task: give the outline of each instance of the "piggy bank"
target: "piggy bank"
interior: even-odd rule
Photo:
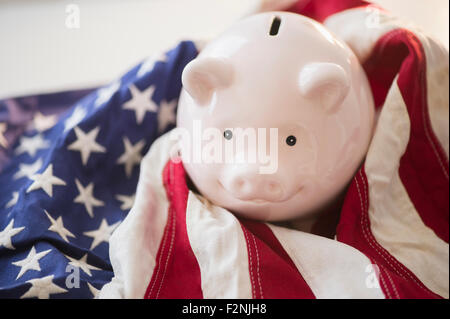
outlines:
[[[367,151],[374,125],[374,106],[370,86],[362,68],[352,50],[317,22],[297,14],[282,12],[269,12],[245,18],[206,46],[194,61],[189,63],[182,74],[183,90],[180,97],[177,116],[178,138],[180,157],[194,188],[209,201],[245,218],[268,221],[281,221],[300,217],[318,210],[329,203],[344,190],[361,163]]]

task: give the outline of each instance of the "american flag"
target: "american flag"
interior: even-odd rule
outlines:
[[[114,277],[99,293],[100,298],[146,298],[153,299],[176,298],[192,299],[229,298],[380,298],[393,299],[449,297],[449,210],[448,121],[449,115],[448,86],[449,76],[448,51],[413,26],[407,25],[386,11],[359,0],[265,0],[259,9],[286,10],[305,15],[322,23],[351,47],[360,61],[369,79],[376,105],[377,123],[367,156],[346,190],[342,205],[323,214],[308,233],[270,223],[245,220],[209,202],[189,188],[183,165],[168,160],[172,142],[167,134],[156,140],[141,164],[141,177],[138,184],[135,203],[124,221],[111,236],[110,247]]]
[[[118,79],[101,88],[7,99],[0,101],[0,298],[93,298],[104,284],[111,280],[113,273],[109,257],[109,237],[125,217],[133,204],[140,169],[139,165],[142,158],[157,137],[174,127],[177,101],[181,88],[181,74],[185,65],[198,54],[194,42],[182,42],[172,50],[150,57]]]
[[[100,297],[153,298],[371,298],[449,298],[449,217],[448,52],[435,41],[381,9],[359,0],[264,0],[260,9],[285,10],[305,15],[321,22],[351,47],[368,74],[379,118],[367,156],[351,182],[340,209],[320,218],[310,234],[267,223],[240,219],[224,209],[205,203],[201,196],[188,190],[183,164],[168,161],[167,134],[154,141],[173,126],[176,101],[181,88],[180,77],[184,66],[198,54],[193,42],[185,42],[164,56],[149,59],[106,87],[91,92],[84,91],[2,101],[0,112],[0,161],[3,166],[0,177],[0,297],[91,298],[101,289]],[[74,269],[80,269],[80,288],[71,288]],[[70,104],[71,109],[60,115],[57,125],[50,116]],[[21,119],[24,112],[29,120],[33,112],[36,123]],[[108,238],[112,249],[108,257]],[[334,235],[333,239],[319,235]]]

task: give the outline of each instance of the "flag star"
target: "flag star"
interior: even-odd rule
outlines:
[[[5,227],[3,231],[0,232],[0,247],[4,246],[6,248],[11,249],[15,249],[13,245],[12,246],[11,238],[21,232],[26,227],[21,227],[15,228],[13,227],[14,221],[14,219],[12,219],[9,224]]]
[[[67,290],[60,287],[53,283],[54,275],[50,275],[45,277],[34,279],[27,281],[27,283],[31,283],[31,287],[25,294],[20,297],[22,298],[31,298],[36,297],[39,299],[49,299],[51,294],[58,294],[67,292]]]
[[[15,191],[12,195],[12,199],[6,204],[5,208],[9,208],[13,206],[17,203],[19,196],[19,192]]]
[[[109,226],[106,220],[107,219],[103,219],[98,229],[96,230],[86,232],[82,233],[86,236],[93,238],[93,241],[91,245],[90,250],[92,250],[96,247],[101,243],[104,242],[108,243],[111,235],[114,230],[116,229],[120,222],[117,222]]]
[[[75,127],[74,129],[77,139],[77,140],[68,146],[68,150],[79,151],[81,155],[83,165],[86,165],[90,156],[91,152],[104,153],[106,152],[106,148],[99,144],[94,140],[96,139],[100,129],[101,128],[97,126],[97,127],[93,129],[87,133],[84,133],[79,127]]]
[[[137,77],[141,77],[151,71],[152,71],[156,64],[156,63],[161,62],[165,62],[167,61],[167,57],[165,53],[161,54],[160,53],[151,56],[144,61],[141,65],[137,73]]]
[[[96,298],[100,291],[101,290],[97,289],[88,282],[87,284],[90,291],[94,298]]]
[[[110,100],[112,96],[116,93],[116,91],[120,88],[121,82],[122,81],[118,80],[107,86],[103,88],[99,89],[98,93],[94,106],[97,108],[101,105]]]
[[[125,150],[123,154],[119,158],[116,163],[125,165],[125,170],[127,177],[130,177],[132,173],[134,165],[139,164],[142,158],[141,151],[145,145],[145,141],[141,140],[135,144],[133,146],[127,137],[124,137],[123,141]]]
[[[74,200],[75,203],[79,203],[84,204],[85,207],[90,217],[93,218],[94,216],[93,211],[93,207],[104,206],[104,202],[99,200],[94,197],[93,192],[94,185],[95,184],[91,183],[86,187],[84,188],[80,182],[76,179],[75,178],[76,185],[78,189],[79,193],[79,194]]]
[[[122,195],[118,194],[117,196],[116,194],[116,199],[117,199],[122,202],[122,206],[121,204],[120,209],[124,210],[128,210],[131,209],[134,203],[135,199],[135,194],[130,196]]]
[[[7,148],[8,146],[8,142],[4,134],[5,133],[7,128],[7,124],[5,123],[0,123],[0,146]]]
[[[44,116],[41,112],[37,112],[34,116],[33,121],[33,126],[37,131],[42,132],[52,127],[56,124],[57,120],[57,116],[55,115],[50,115]]]
[[[65,128],[64,127],[64,132],[68,131],[77,125],[83,120],[87,113],[86,109],[81,106],[83,105],[79,105],[77,106],[76,106],[72,114],[65,120],[64,124]]]
[[[75,238],[77,237],[70,232],[70,231],[65,228],[63,223],[62,216],[60,216],[55,220],[53,219],[49,213],[45,210],[44,211],[45,213],[49,219],[51,223],[50,227],[47,229],[56,233],[67,242],[69,242],[68,238],[66,237],[71,237]]]
[[[101,269],[91,265],[87,263],[87,254],[85,254],[81,259],[77,259],[67,256],[64,256],[70,260],[69,264],[84,271],[87,275],[91,277],[92,275],[91,270],[101,270]]]
[[[33,163],[29,164],[25,164],[23,163],[19,164],[19,170],[14,174],[13,179],[16,180],[25,177],[29,178],[33,175],[40,169],[41,169],[43,163],[41,158],[40,158]]]
[[[23,154],[21,153],[27,152],[31,157],[35,156],[37,151],[40,149],[44,149],[49,147],[50,146],[49,141],[48,141],[44,139],[43,138],[41,134],[36,134],[36,135],[32,137],[28,137],[24,136],[20,139],[20,144],[15,150],[15,154],[18,155]]]
[[[18,279],[29,270],[34,270],[41,271],[39,260],[49,253],[51,249],[37,253],[35,247],[33,246],[30,251],[26,258],[22,260],[14,262],[12,264],[21,268],[16,278],[16,280]]]
[[[41,188],[51,197],[53,196],[53,185],[66,185],[65,181],[53,175],[53,164],[49,164],[43,173],[34,175],[29,178],[34,181],[26,191],[28,193],[34,190]]]
[[[141,124],[143,122],[145,115],[147,111],[153,112],[157,112],[157,105],[153,102],[152,97],[155,90],[155,86],[151,86],[144,91],[141,92],[135,85],[129,87],[132,97],[129,101],[123,104],[123,108],[127,110],[131,110],[135,111],[136,120],[137,124]]]
[[[164,101],[161,102],[160,107],[158,114],[158,130],[160,133],[164,131],[170,123],[171,124],[175,124],[176,118],[175,114],[175,110],[177,103],[176,99],[175,101],[168,103]]]

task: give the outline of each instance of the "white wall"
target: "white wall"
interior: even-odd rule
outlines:
[[[182,39],[200,39],[214,36],[247,12],[256,0],[61,0],[0,0],[0,98],[10,96],[65,89],[94,86],[106,83],[146,57],[155,52],[169,47]],[[381,5],[397,14],[409,19],[422,26],[425,31],[440,39],[448,48],[449,0],[377,0]],[[80,9],[80,29],[68,29],[65,24],[67,16],[66,5],[76,3]]]

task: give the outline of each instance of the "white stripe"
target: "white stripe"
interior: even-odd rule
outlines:
[[[279,241],[291,258],[299,271],[315,295],[317,299],[358,298],[374,298],[381,299],[385,297],[380,287],[377,274],[368,258],[356,249],[347,245],[333,240],[318,236],[268,224]]]
[[[424,49],[426,58],[427,82],[427,94],[429,115],[433,132],[439,141],[448,159],[449,155],[449,54],[447,49],[430,38],[428,38],[420,33],[416,33],[421,42]]]
[[[110,256],[115,276],[111,282],[103,287],[98,298],[143,298],[152,276],[156,261],[156,256],[160,245],[167,220],[168,212],[168,203],[162,181],[162,172],[169,159],[170,150],[173,142],[169,138],[170,131],[154,142],[150,150],[141,162],[141,171],[138,184],[135,203],[125,219],[112,235],[110,239]]]
[[[201,274],[201,285],[204,299],[215,298],[252,298],[252,290],[249,271],[247,246],[240,223],[235,216],[226,210],[216,206],[211,205],[201,197],[197,197],[194,193],[190,192],[187,206],[186,219],[188,235],[191,246],[199,265]],[[205,202],[202,203],[199,199]]]
[[[409,24],[397,18],[389,15],[372,6],[365,8],[355,8],[343,11],[330,16],[324,21],[324,25],[345,42],[354,52],[362,64],[370,55],[377,41],[389,31],[396,29],[400,26],[405,26]]]
[[[399,162],[408,145],[410,132],[410,122],[406,107],[397,85],[397,79],[395,79],[381,112],[375,134],[366,159],[365,168],[369,186],[368,190],[361,185],[361,191],[368,191],[370,200],[369,215],[372,232],[377,242],[418,277],[429,289],[442,296],[448,298],[449,274],[449,245],[436,236],[423,222],[411,201],[400,179],[398,171]],[[394,263],[394,266],[401,267],[394,261],[389,261]]]

